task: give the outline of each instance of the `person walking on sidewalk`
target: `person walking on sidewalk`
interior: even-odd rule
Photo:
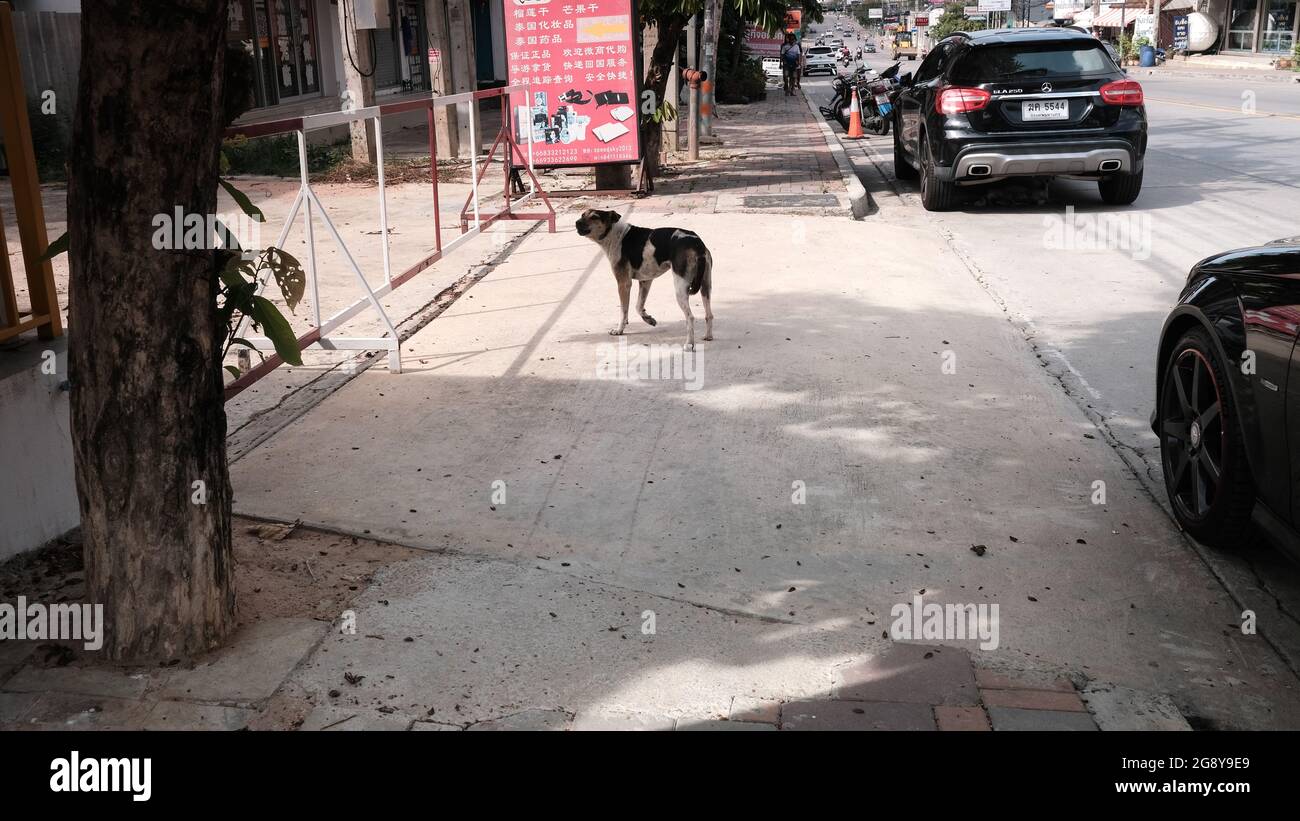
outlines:
[[[802,52],[794,34],[789,32],[785,36],[785,41],[781,47],[780,53],[784,84],[784,89],[787,96],[792,95],[799,86]]]

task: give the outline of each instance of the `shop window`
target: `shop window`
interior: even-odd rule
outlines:
[[[1233,50],[1254,51],[1255,43],[1258,0],[1232,0],[1230,16],[1230,22],[1228,27],[1227,48]]]
[[[1260,50],[1264,52],[1290,54],[1295,44],[1296,11],[1297,5],[1295,0],[1266,0],[1261,32]]]

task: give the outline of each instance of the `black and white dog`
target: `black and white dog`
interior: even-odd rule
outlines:
[[[621,305],[621,318],[618,328],[609,330],[611,335],[622,335],[627,325],[632,280],[639,282],[637,310],[642,319],[653,327],[657,321],[646,312],[645,305],[652,281],[671,268],[678,303],[687,321],[689,335],[684,350],[695,350],[694,318],[689,303],[689,296],[699,293],[702,297],[706,322],[704,341],[712,340],[713,314],[710,307],[712,258],[708,249],[696,234],[685,229],[636,227],[621,221],[619,213],[603,210],[585,210],[576,222],[577,233],[591,239],[601,246],[610,262],[618,287]]]

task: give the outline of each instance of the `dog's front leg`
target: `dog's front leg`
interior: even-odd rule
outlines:
[[[646,312],[645,305],[652,282],[652,280],[644,279],[637,282],[639,286],[638,291],[637,310],[639,315],[648,325],[653,326],[657,324],[656,320]]]
[[[620,322],[617,328],[609,330],[611,335],[622,335],[628,323],[628,317],[631,289],[631,278],[629,274],[620,273],[616,275],[621,307],[621,315]]]

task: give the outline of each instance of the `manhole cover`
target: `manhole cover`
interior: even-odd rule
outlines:
[[[832,194],[788,194],[786,195],[750,195],[743,198],[743,207],[752,208],[832,208],[840,206],[836,196]]]

